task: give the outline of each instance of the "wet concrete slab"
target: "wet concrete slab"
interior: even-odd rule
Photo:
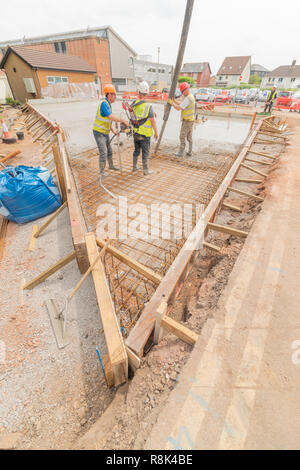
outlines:
[[[98,101],[80,101],[82,102],[52,103],[37,104],[38,109],[51,119],[58,122],[65,130],[69,139],[69,145],[71,153],[75,154],[96,146],[92,131],[94,121],[98,105]],[[200,113],[200,123],[195,125],[194,136],[194,149],[204,152],[220,151],[231,152],[235,152],[245,139],[249,131],[250,125],[250,120],[237,118],[205,117],[203,121]],[[181,122],[180,119],[180,112],[171,109],[170,117],[166,129],[164,137],[163,144],[169,147],[172,153],[178,146]],[[164,106],[158,103],[152,105],[157,116],[158,130],[162,126],[164,110]],[[126,120],[126,115],[121,105],[120,100],[113,105],[113,112]],[[122,140],[126,140],[126,136],[122,136]]]

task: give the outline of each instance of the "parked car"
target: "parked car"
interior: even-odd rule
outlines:
[[[260,91],[258,95],[257,101],[260,102],[266,102],[268,95],[269,92],[265,91]]]
[[[259,89],[257,88],[252,88],[248,90],[248,93],[250,101],[257,101],[259,94]]]
[[[234,101],[236,103],[245,104],[249,104],[250,102],[250,97],[248,93],[246,91],[238,90],[235,96]]]
[[[215,96],[209,89],[205,88],[199,88],[195,96],[197,102],[198,101],[212,102],[215,100]]]
[[[276,109],[278,106],[279,108],[283,107],[284,108],[288,108],[292,105],[293,97],[293,93],[290,91],[282,91],[277,94],[277,99],[275,105]]]
[[[233,99],[233,97],[229,94],[227,90],[222,90],[222,92],[215,96],[215,102],[226,103],[231,103]]]

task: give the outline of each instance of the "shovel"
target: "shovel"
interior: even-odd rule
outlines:
[[[108,245],[112,242],[108,239],[104,246],[100,252],[97,258],[83,276],[76,286],[72,292],[66,299],[65,307],[60,311],[55,300],[47,300],[46,305],[48,310],[52,325],[59,349],[63,349],[67,344],[65,339],[67,316],[68,311],[70,302],[83,284],[89,275],[95,267],[101,258],[101,256],[106,252]]]

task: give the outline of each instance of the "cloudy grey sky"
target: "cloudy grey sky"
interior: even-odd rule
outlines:
[[[110,25],[140,54],[150,54],[157,58],[157,46],[161,48],[161,62],[175,64],[186,3],[186,0],[63,0],[52,2],[48,0],[3,0],[0,22],[0,41],[67,31],[105,25]],[[279,6],[274,0],[253,0],[246,2],[233,0],[208,2],[203,0],[195,0],[194,12],[184,62],[210,61],[212,72],[216,73],[224,57],[228,55],[252,55],[252,63],[258,63],[272,70],[279,65],[290,64],[294,58],[300,63],[299,27],[300,7],[300,0],[287,0]]]

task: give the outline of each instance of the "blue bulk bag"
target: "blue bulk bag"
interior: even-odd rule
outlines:
[[[0,213],[6,218],[19,224],[23,224],[37,219],[47,215],[55,211],[61,206],[62,202],[59,191],[54,182],[52,175],[48,169],[41,167],[20,166],[16,167],[9,166],[0,172]]]

